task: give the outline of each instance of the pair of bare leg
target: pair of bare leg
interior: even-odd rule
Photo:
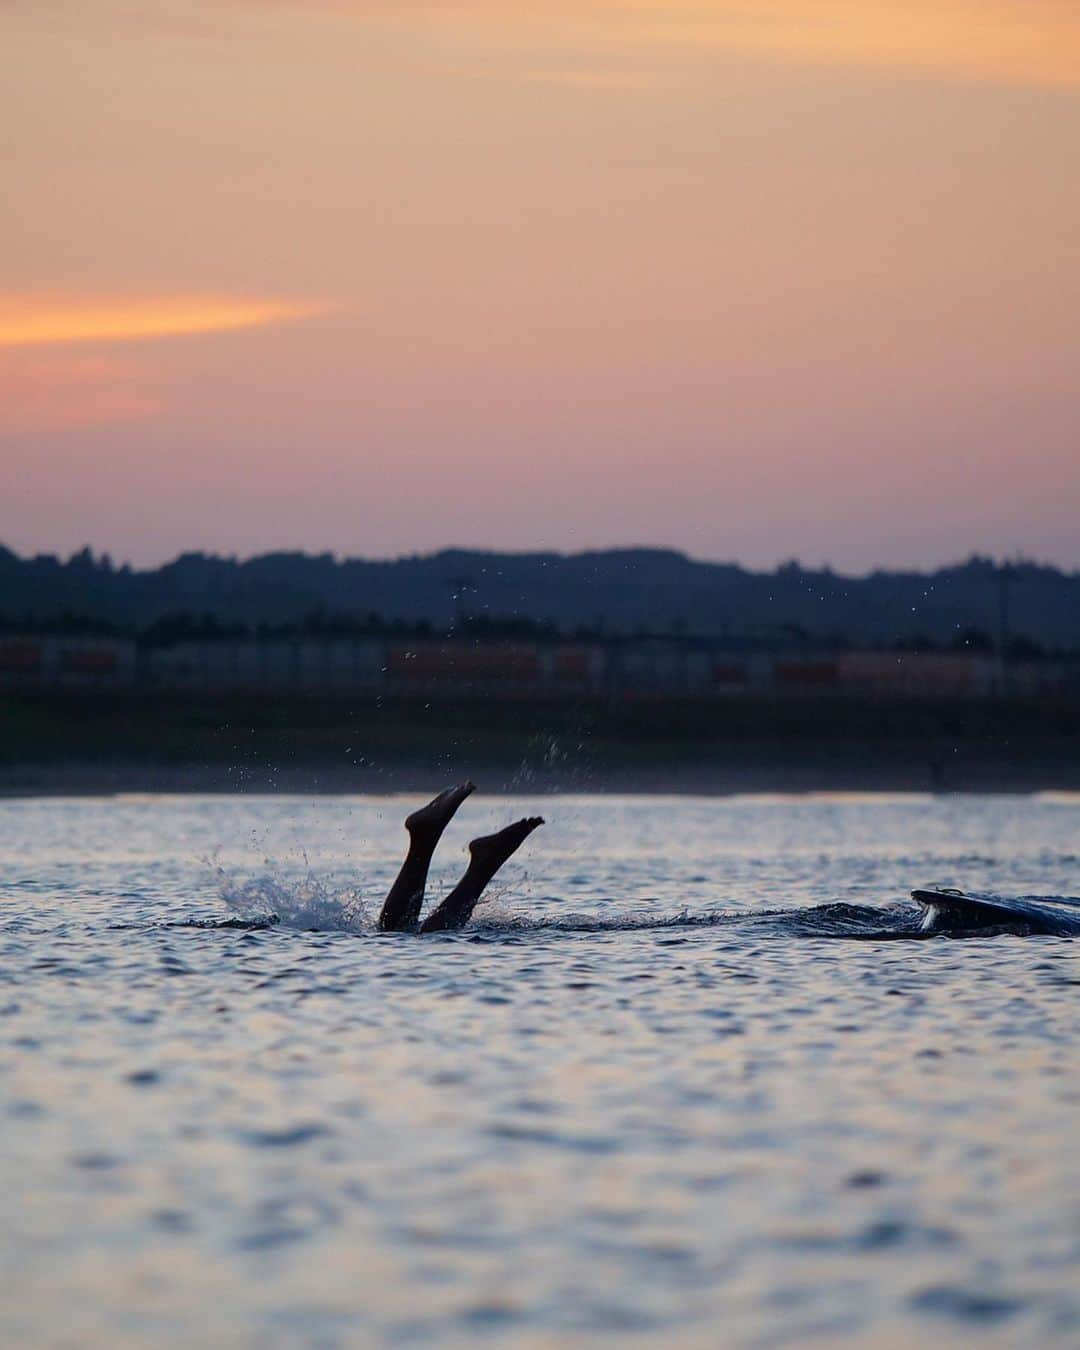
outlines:
[[[422,933],[459,929],[467,923],[484,889],[501,866],[543,821],[540,817],[522,819],[494,834],[473,840],[469,845],[470,859],[467,869],[458,884],[421,925],[420,918],[431,859],[443,832],[461,804],[476,788],[470,781],[446,790],[405,820],[410,843],[407,855],[384,903],[377,926],[384,931],[418,931]]]

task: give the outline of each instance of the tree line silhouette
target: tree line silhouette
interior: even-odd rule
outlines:
[[[0,631],[125,636],[146,644],[255,638],[471,635],[476,638],[594,639],[633,637],[691,641],[702,638],[739,645],[807,645],[890,648],[902,651],[1003,651],[1020,659],[1080,652],[1080,575],[1024,560],[1003,564],[984,557],[928,572],[875,571],[861,577],[789,562],[771,571],[754,572],[730,563],[701,562],[669,549],[627,549],[564,554],[510,554],[457,550],[385,561],[277,552],[246,560],[190,552],[159,568],[137,569],[85,548],[65,560],[48,554],[24,558],[0,546]]]

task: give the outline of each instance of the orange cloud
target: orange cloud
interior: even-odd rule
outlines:
[[[650,11],[649,34],[655,41],[765,54],[804,62],[914,71],[964,79],[1052,86],[1080,85],[1080,8],[1062,0],[758,0],[752,5],[728,3],[682,3],[641,5],[638,12]]]
[[[527,45],[565,43],[583,55],[600,51],[674,49],[695,52],[723,51],[815,65],[825,64],[931,74],[947,78],[1076,88],[1080,83],[1080,7],[1072,0],[575,0],[553,0],[535,7],[499,0],[278,0],[240,0],[246,7],[353,15],[388,22],[459,25],[471,32],[511,35]]]
[[[23,297],[0,303],[0,346],[5,348],[84,343],[119,343],[238,330],[305,318],[325,311],[326,306],[282,300],[252,300],[221,297],[180,297],[90,302]]]

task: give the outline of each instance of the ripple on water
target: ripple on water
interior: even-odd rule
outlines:
[[[267,1149],[280,1149],[293,1148],[330,1135],[331,1131],[327,1126],[315,1123],[309,1123],[276,1130],[268,1129],[250,1129],[239,1131],[238,1136],[244,1143],[252,1147]]]
[[[19,842],[0,857],[0,1185],[7,1219],[0,1237],[0,1337],[8,1344],[601,1344],[622,1338],[660,1345],[897,1344],[1071,1344],[1080,1325],[1076,1049],[1080,1036],[1076,942],[1002,935],[948,942],[914,932],[907,890],[930,879],[1012,894],[1075,894],[1080,804],[1017,799],[741,800],[563,799],[469,804],[437,858],[433,897],[454,882],[468,835],[540,809],[550,822],[473,929],[428,940],[374,933],[374,915],[397,866],[404,803],[396,799],[233,799],[0,803],[0,838]],[[216,847],[218,872],[194,860]]]
[[[918,1311],[952,1318],[964,1323],[979,1325],[998,1323],[1011,1319],[1024,1310],[1026,1305],[1023,1299],[981,1290],[973,1290],[947,1285],[937,1285],[918,1291],[911,1299],[912,1306]]]

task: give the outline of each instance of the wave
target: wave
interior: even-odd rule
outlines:
[[[1068,934],[1080,931],[1080,901],[1063,897],[963,896],[964,903],[942,908],[899,902],[876,905],[831,901],[811,906],[745,910],[724,909],[660,911],[658,900],[642,899],[622,905],[610,899],[603,901],[605,913],[512,914],[500,908],[498,901],[503,894],[495,888],[464,931],[467,935],[508,936],[535,933],[607,933],[740,928],[756,934],[856,941],[918,941],[940,938],[984,937],[997,935]],[[188,921],[192,927],[257,930],[266,928],[376,935],[378,906],[368,906],[357,888],[309,871],[300,878],[288,878],[269,872],[238,881],[220,869],[216,869],[217,890],[230,915]],[[915,898],[931,895],[959,897],[964,893],[935,890],[913,892]]]
[[[901,905],[872,906],[833,902],[804,908],[779,908],[755,911],[723,910],[656,912],[635,906],[604,915],[581,913],[530,916],[504,913],[493,907],[479,911],[463,933],[470,936],[483,935],[491,938],[540,934],[595,934],[739,928],[756,934],[870,941],[921,940],[940,935],[922,928],[920,914],[914,907]],[[233,912],[229,916],[187,920],[187,926],[240,930],[280,929],[374,935],[378,932],[375,915],[352,888],[337,888],[312,876],[292,884],[267,875],[222,887],[222,898]],[[951,930],[947,936],[963,936],[962,932]],[[461,933],[436,936],[456,939]]]

